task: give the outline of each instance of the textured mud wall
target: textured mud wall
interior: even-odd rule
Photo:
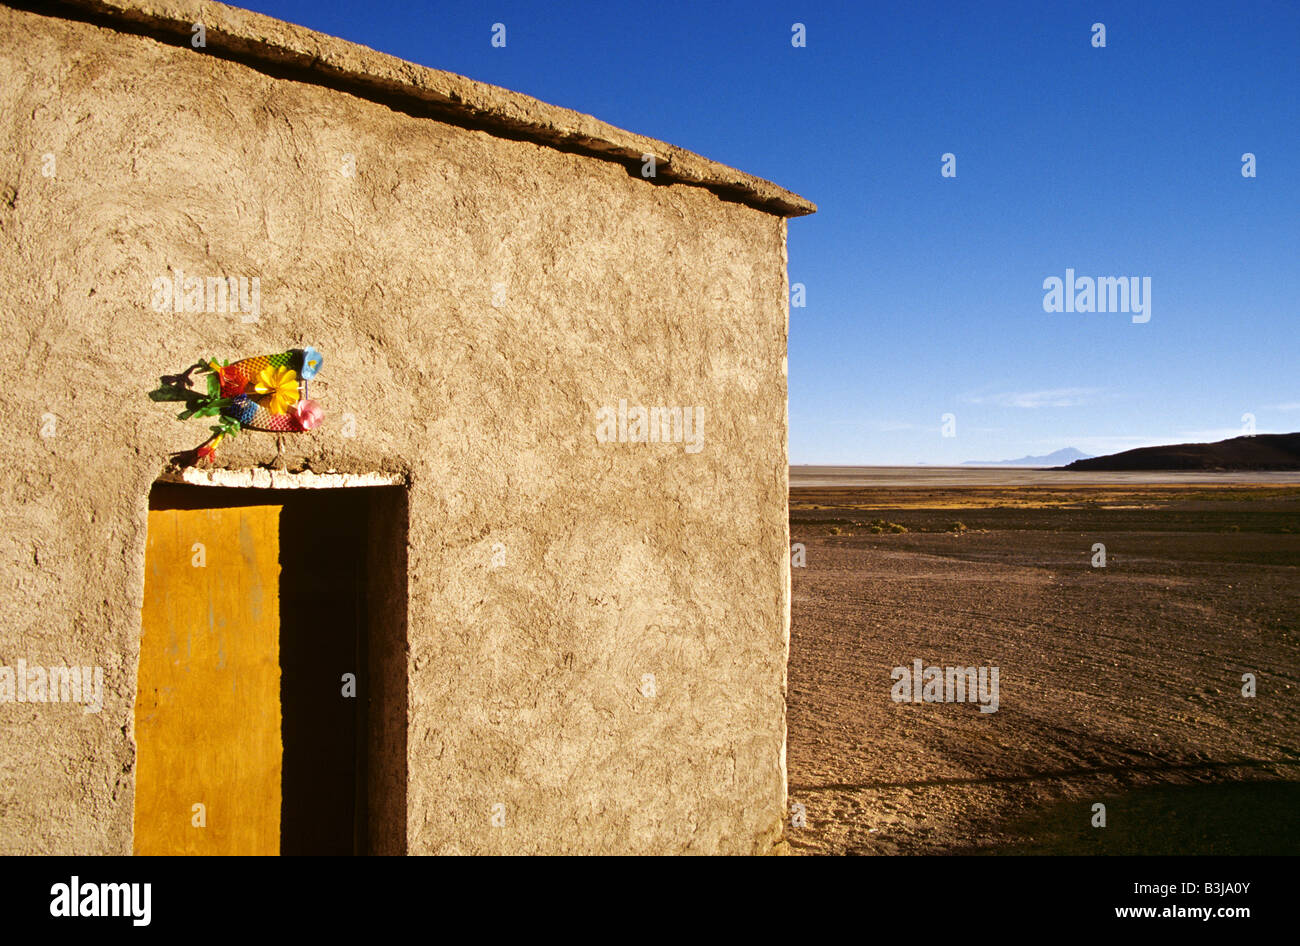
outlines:
[[[95,665],[104,668],[104,707],[97,715],[65,703],[0,703],[0,852],[130,853],[133,829],[133,723],[148,492],[170,454],[202,441],[206,428],[145,397],[160,377],[205,356],[231,358],[310,343],[325,352],[322,429],[287,438],[290,469],[399,472],[409,481],[406,836],[410,853],[767,851],[779,839],[784,805],[784,696],[788,603],[785,221],[696,186],[652,184],[619,164],[452,125],[151,38],[0,6],[0,461],[0,664]],[[598,442],[597,409],[629,405],[702,407],[702,445]],[[258,313],[156,311],[155,279],[187,275],[259,278]],[[243,469],[274,459],[274,437],[248,432],[222,446],[218,463]]]

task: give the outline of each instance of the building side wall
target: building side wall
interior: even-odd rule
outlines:
[[[97,715],[68,704],[0,703],[0,853],[129,853],[132,846],[135,694],[149,489],[172,453],[198,444],[207,427],[145,397],[160,378],[206,356],[232,359],[312,343],[326,354],[315,395],[328,414],[321,430],[285,438],[290,470],[400,473],[408,482],[406,851],[415,852],[765,852],[779,839],[784,805],[784,688],[788,619],[785,221],[695,187],[656,185],[618,164],[455,126],[142,36],[0,6],[0,454],[0,662],[104,667],[104,707]],[[597,409],[630,405],[703,408],[702,446],[598,442]],[[184,275],[259,278],[258,313],[156,311],[155,279]],[[221,446],[218,463],[244,469],[275,460],[275,436],[248,432]]]

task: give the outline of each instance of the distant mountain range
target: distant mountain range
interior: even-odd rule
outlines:
[[[1186,470],[1221,471],[1300,470],[1300,433],[1284,434],[1263,434],[1239,437],[1213,443],[1182,444],[1139,448],[1107,456],[1079,459],[1064,465],[1063,469],[1074,471],[1141,471]]]
[[[1073,447],[1067,447],[1043,456],[1027,456],[1012,460],[992,461],[966,461],[961,465],[982,466],[997,466],[1060,467],[1075,461],[1091,459],[1090,455],[1085,454]]]

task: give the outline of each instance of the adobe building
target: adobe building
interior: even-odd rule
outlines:
[[[224,5],[176,0],[80,0],[56,5],[0,4],[0,380],[0,515],[0,853],[758,853],[780,850],[786,811],[785,694],[789,623],[786,220],[816,208],[772,184],[583,115]],[[150,399],[162,379],[209,360],[230,361],[312,347],[324,356],[309,393],[325,412],[315,429],[278,435],[246,428],[201,462],[182,455],[205,439],[214,418],[177,419],[179,404]]]

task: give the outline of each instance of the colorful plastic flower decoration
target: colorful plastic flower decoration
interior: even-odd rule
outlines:
[[[221,441],[246,429],[283,433],[309,431],[320,425],[324,415],[322,407],[308,396],[308,381],[318,373],[323,363],[323,355],[311,346],[274,354],[243,359],[230,364],[212,360],[200,361],[181,375],[164,378],[162,387],[150,395],[156,400],[184,400],[187,408],[178,415],[179,419],[216,416],[217,422],[212,428],[213,436],[193,452],[198,459],[211,459]],[[190,374],[207,372],[206,394],[190,388]]]

